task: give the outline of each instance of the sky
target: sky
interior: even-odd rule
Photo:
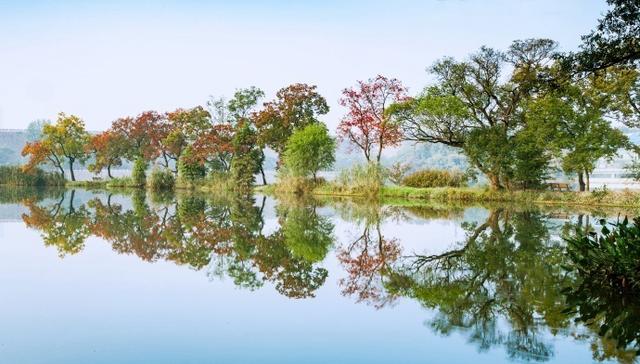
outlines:
[[[170,111],[176,108],[204,105],[210,96],[231,96],[236,89],[255,85],[265,91],[269,100],[278,89],[293,83],[302,82],[316,85],[332,109],[323,119],[333,129],[345,111],[338,103],[341,90],[379,74],[400,79],[414,95],[430,82],[426,68],[438,59],[447,56],[463,59],[483,45],[505,50],[514,39],[550,38],[559,42],[562,50],[573,50],[580,44],[580,36],[592,30],[607,6],[604,0],[321,0],[301,1],[266,0],[210,1],[117,1],[101,2],[61,0],[57,1],[0,1],[0,128],[24,128],[35,119],[54,119],[60,111],[81,116],[90,130],[104,130],[118,117],[134,115],[146,110]]]

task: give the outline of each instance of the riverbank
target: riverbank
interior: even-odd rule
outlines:
[[[625,190],[615,191],[604,189],[599,189],[588,192],[578,192],[574,191],[562,192],[539,190],[513,191],[496,191],[475,187],[454,188],[450,187],[436,188],[417,188],[397,186],[385,186],[376,191],[371,189],[363,190],[343,188],[330,184],[323,184],[305,192],[317,196],[353,197],[360,198],[378,198],[384,200],[430,201],[444,203],[489,203],[493,202],[569,206],[590,206],[640,208],[640,191]],[[276,185],[259,186],[255,190],[268,194],[279,194],[286,193]]]

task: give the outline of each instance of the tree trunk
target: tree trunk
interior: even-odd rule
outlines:
[[[70,158],[69,159],[69,166],[71,181],[76,181],[73,167],[74,161],[74,159]]]
[[[589,191],[590,191],[590,173],[587,171],[585,171],[586,181],[586,190]]]
[[[111,166],[110,164],[108,165],[107,166],[108,177],[111,179],[113,179],[113,177],[111,173]]]
[[[75,189],[73,189],[72,191],[71,189],[69,204],[69,212],[71,213],[75,212],[74,202],[75,194]]]
[[[578,175],[579,191],[583,192],[584,190],[585,192],[585,186],[584,177],[582,172],[579,172]]]
[[[262,165],[260,165],[260,171],[262,179],[262,182],[266,187],[267,183],[265,173]]]
[[[491,189],[494,190],[498,190],[502,189],[502,184],[501,186],[499,176],[495,175],[488,175],[489,180]]]

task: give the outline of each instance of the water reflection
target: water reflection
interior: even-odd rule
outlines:
[[[333,250],[342,270],[336,276],[343,295],[378,308],[389,307],[403,298],[416,301],[433,313],[427,322],[428,328],[441,335],[462,335],[481,351],[502,347],[510,360],[545,362],[553,359],[557,337],[581,341],[590,346],[595,361],[614,360],[631,364],[636,359],[640,336],[640,306],[637,292],[620,292],[567,272],[563,267],[569,263],[563,236],[594,229],[588,216],[500,206],[487,208],[483,218],[468,218],[463,207],[428,205],[384,205],[351,201],[279,200],[275,209],[277,225],[273,230],[265,227],[265,198],[241,196],[159,195],[136,191],[123,195],[100,195],[78,203],[75,191],[40,194],[35,199],[17,195],[5,200],[21,200],[28,211],[21,216],[26,225],[39,231],[46,246],[56,247],[61,257],[82,252],[88,237],[97,236],[110,244],[113,250],[121,254],[132,254],[147,262],[163,260],[205,271],[213,278],[228,277],[239,287],[254,291],[269,282],[283,296],[300,299],[314,297],[330,275],[325,263]],[[406,225],[408,221],[428,221],[433,220],[453,221],[465,230],[465,238],[444,250],[430,253],[410,251],[400,239],[384,229],[385,224]],[[337,222],[349,222],[349,234],[338,238],[334,227]]]

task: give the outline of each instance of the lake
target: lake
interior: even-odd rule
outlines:
[[[593,211],[506,205],[471,206],[430,204],[402,201],[383,204],[354,200],[216,196],[185,193],[156,195],[135,191],[113,193],[79,190],[0,190],[0,323],[0,363],[484,363],[547,362],[552,363],[635,362],[640,327],[639,302],[607,302],[597,306],[596,318],[621,315],[613,335],[599,336],[599,320],[585,320],[584,310],[609,297],[602,292],[568,292],[566,287],[575,287],[577,278],[562,268],[568,259],[563,238],[597,224],[601,217],[617,218],[618,210]]]

